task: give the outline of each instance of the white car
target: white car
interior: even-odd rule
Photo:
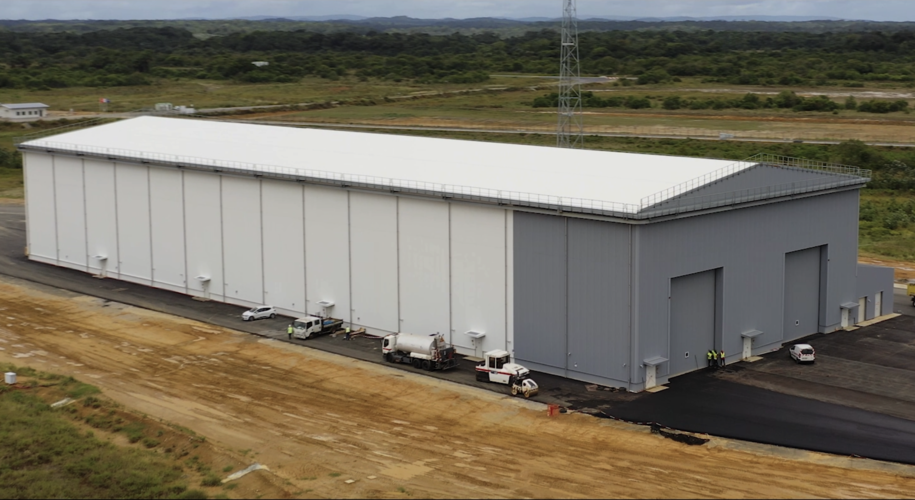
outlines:
[[[815,350],[810,344],[794,344],[789,350],[790,357],[797,363],[815,363]]]
[[[259,319],[269,318],[272,319],[276,317],[276,312],[274,306],[259,306],[246,311],[242,315],[243,321],[251,321]]]

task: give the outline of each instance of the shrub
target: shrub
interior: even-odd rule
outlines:
[[[201,485],[207,487],[212,487],[222,485],[221,480],[217,475],[209,474],[201,481]]]

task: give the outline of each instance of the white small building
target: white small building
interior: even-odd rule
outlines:
[[[41,103],[8,103],[6,104],[0,104],[0,119],[11,121],[22,122],[38,120],[47,116],[48,105]]]

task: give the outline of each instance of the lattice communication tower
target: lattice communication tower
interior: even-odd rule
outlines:
[[[583,134],[579,52],[578,43],[577,11],[575,0],[563,0],[564,4],[561,37],[561,62],[558,113],[557,146],[565,148],[583,148]]]

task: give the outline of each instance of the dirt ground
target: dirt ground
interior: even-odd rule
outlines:
[[[910,496],[915,489],[915,472],[909,468],[793,450],[777,450],[715,438],[705,446],[688,446],[651,434],[647,429],[576,414],[548,417],[542,405],[493,393],[141,309],[5,278],[0,279],[0,360],[76,377],[100,387],[108,397],[127,407],[193,430],[234,456],[266,465],[286,492],[270,496],[399,498],[556,497],[780,497],[787,498],[830,497],[877,498]]]

